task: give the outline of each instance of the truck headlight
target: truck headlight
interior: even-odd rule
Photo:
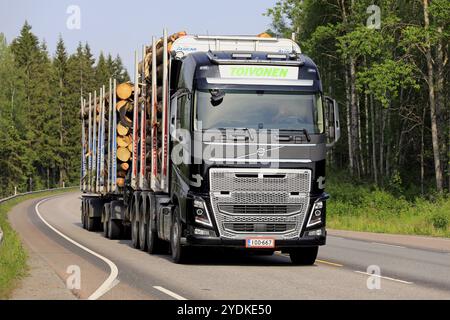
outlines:
[[[195,217],[195,222],[205,226],[212,227],[212,224],[207,207],[203,199],[199,198],[195,198],[193,202],[193,209]]]
[[[323,202],[321,201],[317,201],[319,202],[314,203],[308,222],[307,227],[310,227],[321,223],[322,222],[323,206]]]

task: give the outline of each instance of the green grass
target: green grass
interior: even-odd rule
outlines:
[[[27,255],[16,232],[10,226],[7,215],[10,210],[19,203],[29,199],[48,196],[75,190],[71,187],[70,189],[58,190],[32,194],[15,198],[0,204],[0,227],[3,232],[3,240],[0,246],[0,300],[9,298],[13,290],[21,278],[27,275],[28,270],[27,263]]]
[[[332,196],[327,205],[327,223],[329,228],[346,230],[401,234],[434,236],[439,237],[450,237],[450,198],[443,196],[430,196],[426,198],[419,196],[409,196],[407,191],[403,192],[394,189],[390,191],[377,188],[372,185],[349,180],[344,174],[330,172],[327,184],[327,191]]]

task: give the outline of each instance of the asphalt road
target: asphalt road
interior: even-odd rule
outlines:
[[[108,240],[99,233],[93,233],[82,229],[80,222],[80,193],[69,193],[43,201],[33,200],[25,202],[13,209],[9,216],[12,225],[19,233],[29,251],[37,256],[65,282],[76,266],[81,272],[80,289],[71,290],[78,297],[84,299],[283,299],[450,299],[450,253],[397,246],[338,237],[329,236],[327,246],[321,247],[316,265],[304,267],[291,265],[289,257],[276,253],[272,256],[247,256],[233,253],[227,254],[211,251],[200,252],[198,257],[190,265],[179,265],[172,263],[168,255],[150,255],[132,248],[129,240]],[[370,270],[379,269],[381,273],[380,277],[371,277],[366,273],[369,266],[375,266]],[[38,290],[52,290],[44,286]]]

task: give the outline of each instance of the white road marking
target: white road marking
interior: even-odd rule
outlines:
[[[165,288],[160,286],[154,286],[152,287],[174,298],[178,300],[187,300],[187,299]]]
[[[384,246],[394,247],[397,248],[401,248],[405,249],[406,247],[398,245],[394,245],[385,243],[376,242],[372,242],[370,243]]]
[[[393,281],[402,283],[407,284],[413,284],[413,282],[410,282],[398,279],[387,277],[379,275],[369,273],[360,271],[353,271],[357,273],[380,278]]]
[[[102,296],[111,289],[118,284],[117,275],[118,277],[118,269],[116,265],[112,261],[77,242],[64,234],[51,225],[44,219],[40,213],[39,208],[40,205],[50,199],[49,198],[41,200],[41,201],[35,205],[35,210],[39,218],[51,229],[56,233],[71,243],[89,253],[100,259],[106,263],[109,267],[111,271],[108,277],[97,290],[88,297],[88,300],[96,300]]]

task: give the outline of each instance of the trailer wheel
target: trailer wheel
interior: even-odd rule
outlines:
[[[187,259],[187,252],[188,248],[181,245],[182,230],[182,226],[178,207],[175,207],[174,212],[174,220],[171,227],[170,240],[171,254],[172,258],[175,263],[180,264],[185,263]]]
[[[81,222],[83,229],[85,229],[87,228],[86,223],[86,212],[87,210],[86,205],[87,203],[85,199],[83,199],[82,202],[81,218]]]
[[[139,213],[141,218],[139,224],[139,246],[140,250],[145,251],[147,250],[147,240],[148,228],[148,224],[145,218],[146,214],[145,215],[144,201],[140,201],[139,209],[138,213]]]
[[[105,203],[102,214],[103,226],[103,233],[104,237],[109,238],[109,228],[110,210],[110,203]]]
[[[131,229],[131,238],[132,246],[135,248],[139,249],[139,223],[136,210],[136,206],[134,202],[133,202],[131,210],[132,210]]]
[[[312,265],[314,264],[317,257],[318,251],[318,246],[314,246],[316,247],[312,247],[296,248],[291,250],[290,253],[290,258],[292,263],[296,265]]]

